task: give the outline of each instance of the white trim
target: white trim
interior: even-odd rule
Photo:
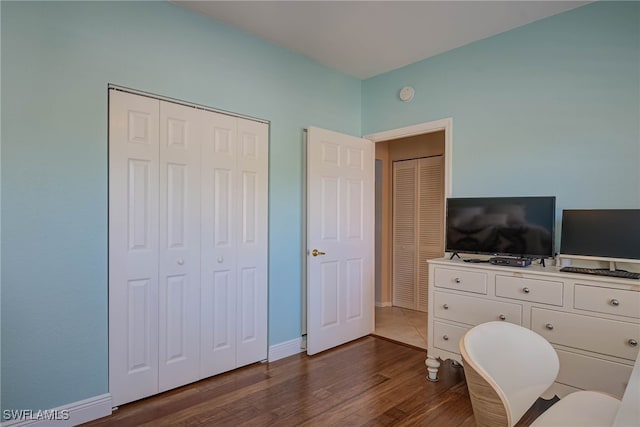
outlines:
[[[376,307],[391,307],[393,306],[391,302],[385,302],[379,303],[381,302],[376,302]]]
[[[392,140],[416,135],[444,130],[445,134],[445,181],[444,185],[445,199],[451,195],[452,183],[451,177],[452,171],[452,117],[438,120],[385,131],[380,132],[364,136],[364,138],[368,139],[374,142],[379,142]]]
[[[307,325],[308,303],[307,299],[308,291],[307,268],[308,259],[307,236],[307,154],[308,132],[305,128],[303,134],[301,166],[302,164],[302,191],[301,204],[302,210],[301,233],[302,240],[301,243],[302,250],[301,269],[301,281],[302,285],[301,290],[301,335],[307,335]]]
[[[305,351],[304,345],[304,341],[302,337],[270,346],[268,353],[268,361],[271,362],[287,357],[300,353]]]
[[[108,90],[115,90],[128,93],[168,102],[192,108],[199,109],[243,119],[247,119],[256,122],[270,124],[269,120],[254,117],[228,111],[207,106],[160,95],[148,92],[146,92],[110,83],[108,85]]]
[[[452,155],[452,126],[453,118],[447,118],[380,132],[364,136],[365,138],[374,142],[374,143],[381,142],[444,130],[444,141],[445,139],[444,156],[445,167],[444,174],[444,186],[443,211],[446,219],[446,199],[451,196],[452,188],[452,166],[453,162]],[[443,224],[442,234],[443,242],[446,242],[446,225]]]
[[[48,426],[61,427],[74,426],[104,417],[112,414],[112,399],[110,393],[92,397],[87,399],[64,405],[58,407],[50,410],[42,411],[51,414],[58,415],[58,418],[66,418],[63,413],[68,411],[68,419],[48,420],[27,419],[25,420],[14,420],[2,422],[0,426],[4,427],[33,426],[43,427]],[[33,411],[34,416],[38,413],[37,409]]]

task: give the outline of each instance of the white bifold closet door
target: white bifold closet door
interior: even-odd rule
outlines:
[[[109,382],[114,406],[131,401],[267,358],[267,229],[268,129],[266,124],[215,113],[119,91],[110,91],[109,149]]]
[[[201,377],[207,377],[266,358],[267,340],[266,326],[267,312],[267,198],[268,194],[267,177],[267,164],[268,152],[266,124],[238,119],[220,114],[208,113],[214,117],[206,122],[202,161],[202,262]]]
[[[425,158],[393,162],[393,248],[392,277],[393,305],[421,311],[427,311],[428,272],[427,259],[443,256],[444,166],[442,155]]]
[[[159,163],[159,341],[159,392],[165,391],[195,381],[199,379],[199,344],[200,264],[200,145],[202,138],[201,111],[191,108],[167,102],[159,102],[160,120],[159,143],[160,150]]]

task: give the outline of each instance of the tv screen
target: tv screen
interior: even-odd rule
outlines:
[[[446,251],[451,252],[512,256],[532,258],[554,257],[555,197],[498,197],[476,198],[447,198],[446,225]]]
[[[563,210],[561,236],[561,253],[567,255],[575,255],[605,258],[632,259],[640,259],[640,209],[602,209],[598,210]]]

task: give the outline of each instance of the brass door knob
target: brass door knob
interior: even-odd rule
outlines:
[[[315,257],[319,255],[325,255],[325,252],[322,252],[317,249],[313,249],[312,251],[312,255]]]

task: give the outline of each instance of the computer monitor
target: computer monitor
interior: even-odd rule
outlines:
[[[563,210],[561,236],[561,254],[625,260],[640,260],[640,209],[609,209],[571,210]]]

